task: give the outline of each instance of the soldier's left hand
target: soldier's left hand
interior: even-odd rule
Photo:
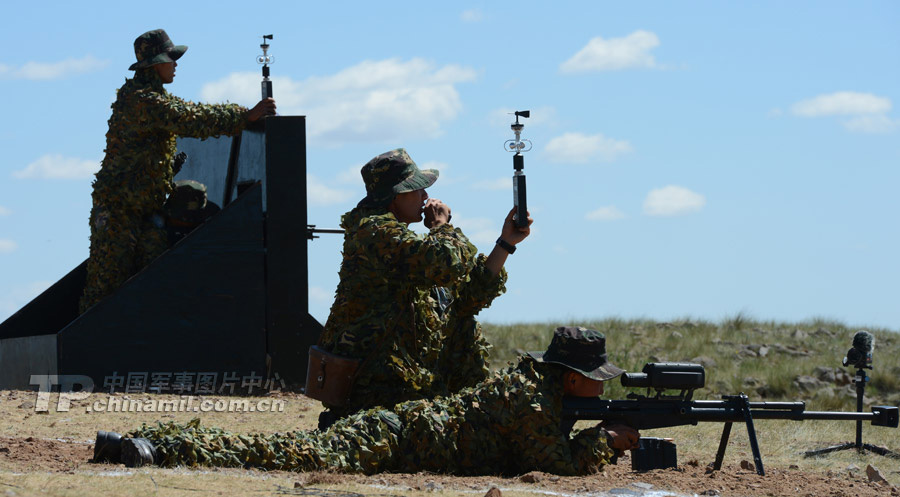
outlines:
[[[618,424],[604,428],[612,440],[611,448],[624,451],[639,448],[639,443],[640,435],[638,431],[633,428],[626,425]]]
[[[528,213],[527,226],[523,227],[517,227],[514,220],[514,216],[517,208],[513,207],[504,221],[501,233],[501,238],[508,243],[515,245],[519,243],[529,236],[530,232],[530,226],[533,222],[533,218],[531,218],[530,213]]]

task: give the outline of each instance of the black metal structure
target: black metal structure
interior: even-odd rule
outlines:
[[[314,236],[307,226],[305,116],[273,116],[265,119],[265,194],[261,182],[240,188],[240,195],[121,286],[116,292],[79,316],[77,306],[85,282],[84,262],[0,325],[0,353],[5,340],[40,336],[40,344],[27,352],[35,357],[19,357],[15,367],[27,374],[89,375],[99,389],[108,378],[144,373],[215,374],[219,385],[226,376],[277,377],[290,384],[302,385],[305,380],[308,346],[316,342],[322,327],[308,312],[308,241]],[[229,163],[216,170],[228,171],[228,196],[234,184],[239,146],[232,146]],[[38,359],[56,353],[55,370],[33,371]],[[3,377],[0,382],[10,387]]]
[[[889,449],[871,444],[863,443],[862,436],[862,420],[856,420],[856,436],[855,443],[851,442],[825,448],[804,452],[804,457],[813,457],[843,450],[856,449],[858,453],[863,454],[870,451],[876,454],[896,459],[900,459],[900,454],[889,450]],[[853,380],[856,386],[857,402],[857,412],[862,412],[865,392],[865,386],[869,379],[863,368],[858,368],[855,376]]]

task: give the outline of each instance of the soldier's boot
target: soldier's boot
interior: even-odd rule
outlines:
[[[92,462],[96,463],[105,462],[110,462],[117,463],[121,462],[121,451],[123,438],[121,434],[101,430],[97,432],[96,440],[94,450],[94,456]]]
[[[127,438],[122,441],[121,448],[121,461],[128,467],[139,467],[158,463],[156,450],[151,441],[145,438]]]

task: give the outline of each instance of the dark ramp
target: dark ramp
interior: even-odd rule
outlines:
[[[90,309],[62,330],[58,335],[59,372],[91,376],[99,387],[107,376],[145,373],[215,372],[220,380],[227,373],[236,372],[241,376],[265,373],[265,257],[260,186],[255,186],[128,281],[113,294]]]

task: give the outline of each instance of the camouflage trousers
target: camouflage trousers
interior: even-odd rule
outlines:
[[[402,360],[403,355],[393,350],[384,361],[373,360],[365,362],[352,389],[347,405],[339,407],[325,405],[328,409],[320,420],[319,429],[326,428],[333,421],[376,406],[389,407],[411,400],[427,399],[450,395],[464,388],[474,386],[489,376],[488,354],[491,346],[483,336],[481,326],[473,316],[451,317],[441,329],[444,338],[440,343],[439,357],[430,369],[418,369],[414,370],[396,367]]]
[[[145,426],[132,432],[128,436],[148,438],[157,449],[160,465],[164,467],[184,466],[253,467],[271,470],[308,471],[324,469],[357,473],[402,472],[413,473],[421,471],[468,474],[491,474],[493,467],[466,467],[460,462],[470,459],[457,444],[457,434],[444,406],[422,401],[398,406],[393,410],[377,409],[363,411],[338,421],[327,430],[295,431],[287,433],[236,435],[214,427],[201,427],[199,418],[182,425],[172,422],[151,427]]]
[[[91,235],[90,255],[87,265],[87,275],[84,293],[78,305],[81,313],[112,293],[126,281],[166,250],[168,246],[167,236],[161,216],[151,217],[120,209],[107,208],[101,205],[94,205],[90,217]]]

